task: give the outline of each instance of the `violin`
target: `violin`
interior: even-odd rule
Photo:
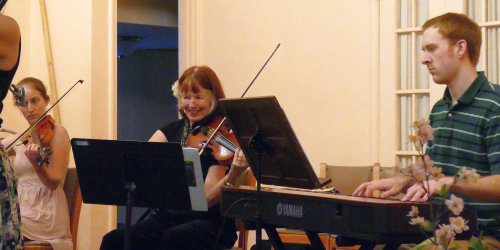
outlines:
[[[45,163],[49,164],[48,158],[52,153],[51,148],[50,150],[49,144],[54,134],[54,119],[49,115],[43,117],[31,128],[31,132],[25,133],[25,135],[19,139],[21,143],[25,145],[29,145],[33,143],[40,145],[39,152],[39,156],[36,160],[38,166],[42,166]]]
[[[200,155],[204,154],[207,147],[210,149],[211,153],[221,164],[230,165],[232,162],[234,154],[239,145],[231,129],[229,129],[225,123],[227,117],[215,116],[207,127],[196,128],[190,133],[186,142],[188,146],[198,148]],[[243,98],[267,64],[273,56],[280,46],[280,43],[277,46],[240,97]],[[216,141],[213,141],[214,137]]]
[[[205,154],[212,154],[216,160],[225,165],[230,165],[232,161],[235,151],[239,146],[235,136],[231,129],[226,124],[220,122],[224,119],[217,114],[208,125],[194,128],[189,135],[186,142],[189,147],[197,148],[200,150],[207,148],[209,150],[201,152]],[[221,125],[221,126],[217,131],[217,126]]]

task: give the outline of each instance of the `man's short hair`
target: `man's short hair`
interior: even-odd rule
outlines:
[[[431,27],[438,28],[438,32],[445,38],[449,39],[450,43],[455,43],[461,40],[465,40],[467,43],[467,48],[469,59],[473,65],[477,65],[479,59],[482,40],[481,30],[480,26],[464,14],[454,13],[450,12],[433,18],[426,21],[422,27],[424,31]]]

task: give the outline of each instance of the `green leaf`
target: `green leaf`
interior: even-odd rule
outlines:
[[[478,238],[474,237],[472,237],[469,241],[468,243],[469,249],[480,250],[487,250],[488,248],[488,247],[483,241]]]
[[[426,240],[419,244],[411,248],[411,250],[418,250],[423,249],[428,246],[431,245],[432,245],[432,241],[429,239]]]
[[[431,232],[432,231],[434,231],[435,227],[433,223],[428,220],[425,220],[424,223],[419,225],[423,230]]]
[[[446,199],[448,193],[446,184],[444,184],[441,189],[439,195],[443,200]]]

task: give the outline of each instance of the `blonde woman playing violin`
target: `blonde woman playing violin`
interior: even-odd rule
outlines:
[[[69,212],[63,186],[68,167],[70,147],[70,140],[65,128],[53,123],[52,136],[48,133],[39,136],[44,138],[51,153],[38,151],[43,146],[36,143],[36,138],[22,139],[14,143],[13,152],[15,150],[14,171],[18,179],[18,197],[20,205],[23,237],[25,241],[36,240],[49,241],[55,250],[73,250],[69,224]],[[24,103],[16,101],[16,105],[30,125],[36,122],[45,112],[50,100],[42,81],[30,77],[20,81],[17,85],[25,90],[25,99]],[[14,135],[2,141],[3,146],[9,146],[19,135]]]
[[[234,184],[238,176],[249,166],[241,150],[236,149],[233,162],[229,162],[230,166],[225,166],[212,155],[202,155],[200,159],[205,183],[206,197],[209,208],[207,212],[177,211],[162,209],[157,211],[147,219],[135,224],[132,228],[131,249],[211,249],[231,248],[236,240],[236,231],[234,221],[230,219],[224,220],[220,214],[219,202],[221,198],[221,188],[228,183]],[[206,66],[193,66],[184,71],[179,80],[172,88],[174,95],[178,100],[178,108],[181,118],[158,129],[148,141],[155,142],[177,142],[185,146],[196,147],[187,143],[192,130],[199,126],[206,126],[218,115],[217,108],[217,100],[225,97],[219,80],[214,71]],[[124,229],[117,229],[104,236],[100,250],[123,249],[124,239]]]

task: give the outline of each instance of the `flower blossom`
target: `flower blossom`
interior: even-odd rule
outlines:
[[[417,161],[417,164],[421,166],[427,170],[432,167],[434,166],[434,161],[431,160],[429,156],[430,155],[425,155],[423,161],[421,156]]]
[[[422,160],[422,157],[419,157],[416,163],[411,164],[409,168],[410,168],[409,174],[411,175],[419,181],[422,182],[427,180],[427,176],[431,173],[434,177],[434,172],[437,176],[441,173],[437,169],[432,169],[432,173],[428,171],[434,166],[434,162],[432,161],[428,155],[425,155]]]
[[[422,144],[426,144],[429,140],[433,140],[434,138],[433,134],[434,130],[430,125],[430,124],[429,120],[424,119],[420,119],[420,120],[414,122],[413,126],[415,130],[416,134],[417,135],[411,136],[412,141],[418,141]]]
[[[436,230],[436,241],[439,246],[445,246],[445,248],[450,245],[450,244],[454,239],[455,234],[454,231],[450,225],[439,225],[439,229]]]
[[[412,206],[411,210],[408,214],[407,216],[410,217],[417,217],[419,213],[418,207],[416,206]]]
[[[416,142],[418,138],[416,135],[410,135],[410,141],[412,142]]]
[[[445,203],[449,210],[453,212],[453,214],[458,216],[462,211],[464,207],[464,200],[452,194],[450,199],[445,201]]]
[[[417,135],[422,144],[426,144],[429,140],[433,140],[434,138],[433,134],[434,130],[430,125],[424,125],[420,127],[417,132]]]
[[[411,219],[409,223],[412,225],[418,225],[423,226],[425,224],[425,220],[424,217],[417,216],[419,217],[415,217]]]
[[[442,178],[446,176],[443,174],[442,173],[442,168],[436,167],[430,167],[428,170],[429,174],[431,175],[432,179],[437,180]]]
[[[479,173],[478,175],[476,169],[468,169],[468,168],[464,166],[459,176],[458,180],[465,183],[471,183],[476,182],[479,177]]]
[[[464,231],[470,230],[467,224],[468,221],[459,216],[460,217],[450,217],[450,225],[457,234],[461,233]]]
[[[412,167],[413,163],[412,165],[408,165],[406,166],[401,163],[403,162],[398,162],[396,166],[396,170],[397,170],[403,174],[406,175],[412,175]]]
[[[420,227],[422,229],[426,231],[433,231],[434,229],[434,224],[427,220],[426,221],[424,217],[418,216],[412,218],[409,223],[412,225],[416,225]]]
[[[429,125],[430,123],[431,122],[427,119],[425,118],[421,118],[413,122],[413,126],[415,129],[421,126],[425,125]]]

